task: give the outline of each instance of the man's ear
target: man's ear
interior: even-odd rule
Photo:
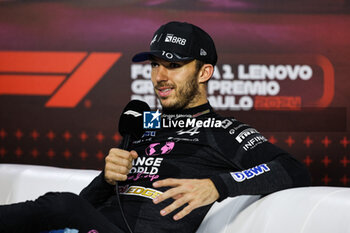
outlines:
[[[204,64],[201,68],[199,72],[199,76],[198,79],[199,83],[204,83],[208,82],[211,77],[212,77],[214,70],[214,69],[213,65],[209,64]]]

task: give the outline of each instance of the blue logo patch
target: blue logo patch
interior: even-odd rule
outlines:
[[[239,172],[232,172],[231,175],[234,179],[235,181],[240,182],[244,181],[244,180],[253,178],[262,174],[270,171],[270,169],[266,164],[262,164],[255,167]]]
[[[161,114],[158,109],[157,111],[147,111],[143,112],[143,128],[146,129],[160,129],[161,127]]]

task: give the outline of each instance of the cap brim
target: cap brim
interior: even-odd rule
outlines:
[[[150,51],[148,52],[142,52],[135,55],[134,56],[132,59],[133,62],[142,62],[148,60],[149,60],[153,57],[157,57],[168,61],[178,62],[176,61],[187,61],[194,60],[194,58],[190,57],[182,57],[176,54],[162,51]]]

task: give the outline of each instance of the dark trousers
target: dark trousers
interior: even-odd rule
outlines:
[[[0,206],[0,233],[37,233],[50,230],[69,228],[79,230],[79,233],[97,232],[100,233],[126,233],[111,222],[88,202],[79,196],[72,193],[56,193],[50,192],[40,197],[34,201],[28,201],[15,204]],[[118,221],[123,225],[123,220],[119,219]]]

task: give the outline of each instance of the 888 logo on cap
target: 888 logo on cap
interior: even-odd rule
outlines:
[[[158,109],[157,111],[147,111],[143,112],[143,128],[146,129],[160,129],[161,127],[161,114]]]

